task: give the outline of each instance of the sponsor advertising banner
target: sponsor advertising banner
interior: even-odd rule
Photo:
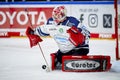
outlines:
[[[26,8],[14,7],[10,7],[6,8],[0,8],[0,29],[11,28],[26,28],[28,26],[32,24],[34,27],[38,26],[42,24],[45,24],[47,20],[47,19],[51,17],[51,13],[53,9],[53,7],[44,7],[40,8],[42,7],[37,8],[39,7],[34,8],[30,7]]]
[[[33,27],[36,27],[46,23],[48,18],[50,18],[52,14],[52,11],[55,6],[60,6],[56,4],[53,4],[55,5],[49,3],[48,5],[44,4],[40,5],[36,4],[32,3],[34,4],[21,4],[17,5],[13,4],[9,5],[0,5],[0,36],[4,36],[7,35],[7,32],[19,32],[20,36],[25,36],[25,31],[26,27],[31,25],[31,23]],[[114,18],[115,14],[114,9],[114,4],[112,3],[106,4],[108,3],[103,4],[105,3],[96,4],[94,3],[80,4],[74,4],[70,3],[68,4],[61,4],[59,5],[64,5],[67,9],[67,15],[69,16],[73,16],[80,20],[82,24],[84,24],[90,31],[92,33],[91,36],[96,37],[108,38],[113,38],[114,34]],[[96,35],[97,33],[97,37]]]

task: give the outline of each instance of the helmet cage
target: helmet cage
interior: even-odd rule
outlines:
[[[62,21],[66,18],[66,10],[64,6],[60,6],[55,8],[54,8],[52,13],[52,17],[53,19],[56,23],[60,23]]]

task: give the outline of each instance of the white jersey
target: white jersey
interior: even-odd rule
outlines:
[[[82,26],[80,22],[80,21],[73,17],[69,16],[67,16],[65,20],[62,22],[61,22],[57,25],[56,26],[52,17],[48,19],[47,23],[45,24],[47,25],[43,25],[39,27],[38,26],[35,30],[35,33],[40,36],[47,36],[49,35],[54,38],[54,39],[58,45],[59,48],[62,53],[64,53],[68,52],[73,49],[88,48],[89,50],[89,43],[90,33],[83,24]],[[85,36],[85,40],[82,45],[74,46],[69,40],[70,37],[68,33],[67,32],[68,29],[72,27],[73,26],[79,29],[80,32]]]
[[[69,34],[67,32],[68,29],[72,27],[60,25],[57,26],[53,25],[43,25],[39,27],[38,26],[35,30],[35,33],[40,36],[44,36],[48,34],[52,37],[53,37],[56,42],[57,43],[59,48],[62,53],[64,53],[68,52],[74,48],[76,47],[69,41]]]

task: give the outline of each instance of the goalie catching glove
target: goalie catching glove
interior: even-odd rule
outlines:
[[[82,45],[85,40],[85,36],[75,27],[74,26],[72,27],[68,30],[67,29],[67,34],[68,32],[70,36],[69,40],[71,41],[71,44],[72,42],[75,46]]]
[[[29,39],[30,43],[30,47],[36,46],[38,43],[42,41],[42,39],[37,35],[35,35],[33,30],[29,27],[27,27],[26,32],[26,34]]]

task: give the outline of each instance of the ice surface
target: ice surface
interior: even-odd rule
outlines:
[[[113,40],[90,40],[90,51],[89,55],[110,55],[111,57],[112,67],[110,71],[110,72],[73,72],[69,72],[55,71],[47,72],[41,68],[44,63],[44,61],[39,48],[40,47],[36,46],[32,48],[30,48],[29,44],[29,40],[26,38],[0,38],[0,80],[120,80],[120,61],[115,61],[115,41]],[[44,38],[44,41],[41,43],[39,44],[41,45],[46,58],[48,60],[49,66],[50,64],[50,53],[56,52],[58,48],[56,44],[53,39],[49,38]]]

